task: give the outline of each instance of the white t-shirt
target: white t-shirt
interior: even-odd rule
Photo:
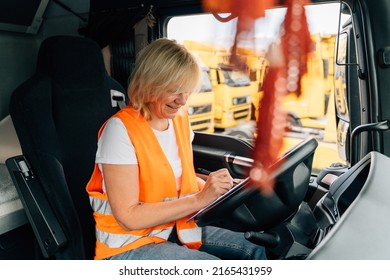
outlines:
[[[107,123],[103,130],[98,142],[98,147],[96,155],[96,162],[103,175],[101,164],[138,164],[138,162],[133,145],[128,135],[126,128],[123,123],[119,118],[111,118]],[[167,130],[163,131],[152,129],[157,138],[157,139],[169,162],[175,175],[177,184],[177,189],[180,189],[182,170],[182,166],[172,120],[168,120],[169,125]],[[191,128],[191,142],[193,141],[194,134]],[[105,186],[103,180],[103,191],[105,191]]]

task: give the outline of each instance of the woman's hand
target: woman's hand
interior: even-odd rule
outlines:
[[[209,204],[232,188],[233,184],[233,179],[226,168],[223,168],[209,174],[205,184],[201,191],[196,195],[198,199],[199,204],[203,207],[207,206]]]

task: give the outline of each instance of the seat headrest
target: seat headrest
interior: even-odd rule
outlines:
[[[71,36],[54,36],[48,38],[42,42],[38,55],[37,66],[37,71],[49,75],[62,89],[77,89],[97,86],[102,80],[96,78],[100,76],[103,78],[107,75],[100,47],[95,41],[86,38]]]

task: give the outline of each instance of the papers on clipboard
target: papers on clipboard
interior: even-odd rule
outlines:
[[[249,177],[248,177],[244,179],[239,183],[233,187],[227,192],[215,200],[207,206],[203,208],[196,213],[187,220],[187,222],[191,221],[192,220],[197,220],[199,216],[208,211],[238,191],[245,186],[246,186],[250,179]]]

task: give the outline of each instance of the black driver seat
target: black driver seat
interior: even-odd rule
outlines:
[[[92,40],[79,37],[67,36],[55,36],[44,40],[39,50],[36,72],[32,77],[15,90],[11,98],[10,112],[21,146],[24,155],[39,181],[53,211],[67,239],[66,245],[53,254],[52,258],[61,259],[92,259],[94,255],[95,239],[94,220],[85,187],[93,171],[97,141],[97,133],[102,123],[119,110],[116,103],[111,96],[114,91],[125,92],[122,86],[108,75],[105,69],[100,47]]]

